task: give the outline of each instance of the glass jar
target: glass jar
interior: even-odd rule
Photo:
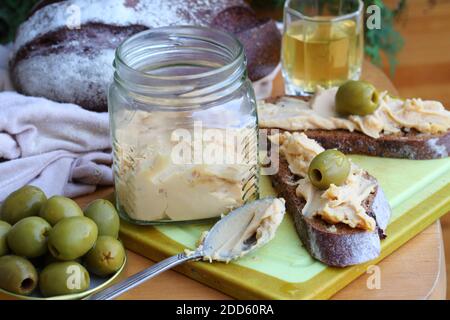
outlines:
[[[245,56],[242,45],[232,35],[216,30],[200,27],[185,26],[159,28],[139,33],[126,40],[116,51],[114,81],[110,88],[108,100],[114,159],[114,170],[117,207],[122,217],[131,222],[142,224],[199,220],[217,217],[258,197],[257,126],[256,103],[252,86],[247,77]]]

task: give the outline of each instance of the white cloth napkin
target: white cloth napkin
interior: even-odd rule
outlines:
[[[108,114],[87,111],[76,105],[57,103],[43,98],[27,97],[12,91],[6,92],[4,90],[13,90],[9,80],[7,67],[8,61],[9,48],[0,46],[0,203],[9,194],[24,185],[29,184],[40,187],[49,196],[58,194],[73,197],[93,192],[98,185],[112,185],[113,181],[111,168],[112,160],[110,147]]]

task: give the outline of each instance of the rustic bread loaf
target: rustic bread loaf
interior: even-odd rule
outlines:
[[[450,154],[450,131],[440,134],[431,134],[421,133],[413,130],[396,134],[390,134],[382,135],[377,139],[355,131],[351,132],[346,130],[319,130],[307,130],[303,132],[310,138],[315,140],[326,149],[337,149],[346,154],[358,154],[381,157],[402,158],[416,160],[434,159],[448,157]],[[265,100],[268,102],[275,103],[282,97],[273,97]],[[303,100],[309,100],[305,97],[291,97]]]
[[[27,95],[42,96],[56,101],[76,103],[90,110],[107,111],[106,92],[113,73],[112,64],[115,48],[127,37],[146,29],[171,25],[196,25],[209,26],[232,32],[243,42],[248,59],[250,80],[258,80],[271,72],[278,65],[280,54],[281,36],[273,21],[259,21],[254,13],[243,0],[68,0],[64,1],[52,0],[40,1],[29,17],[19,28],[16,38],[13,55],[10,63],[12,80],[17,90]],[[67,24],[70,13],[79,11],[80,29]]]
[[[379,186],[369,196],[363,203],[363,207],[365,208],[368,215],[375,219],[377,226],[375,231],[367,231],[350,227],[346,224],[340,223],[334,225],[329,224],[319,217],[310,218],[303,215],[302,210],[306,203],[304,198],[297,196],[295,182],[298,178],[290,172],[288,162],[281,156],[279,164],[279,172],[271,177],[272,183],[279,196],[286,200],[286,210],[293,216],[297,232],[301,240],[305,247],[312,256],[318,260],[330,266],[341,267],[363,263],[374,259],[378,257],[380,253],[380,239],[385,238],[385,231],[391,214],[391,210],[382,190]],[[368,174],[366,175],[369,179],[376,180]]]

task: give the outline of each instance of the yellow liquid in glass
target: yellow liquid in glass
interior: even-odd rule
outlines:
[[[289,25],[283,37],[283,67],[288,86],[296,88],[296,91],[309,93],[314,92],[317,85],[328,87],[338,85],[349,79],[359,78],[363,55],[363,33],[354,20],[343,20],[334,22],[323,21],[317,22],[295,21]]]

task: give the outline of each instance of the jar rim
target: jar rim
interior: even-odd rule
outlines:
[[[216,29],[208,28],[201,26],[196,26],[183,25],[179,26],[171,26],[154,28],[140,32],[124,40],[115,51],[114,68],[120,67],[137,76],[142,78],[154,80],[194,80],[217,75],[231,71],[239,67],[245,59],[244,48],[240,41],[233,34]],[[149,73],[135,68],[125,61],[123,57],[127,47],[138,39],[147,37],[159,34],[166,34],[168,39],[178,37],[188,38],[212,43],[225,49],[223,44],[211,38],[213,36],[217,36],[226,38],[234,44],[237,50],[232,51],[228,50],[232,54],[230,61],[220,66],[207,71],[184,75],[158,75]],[[204,35],[198,35],[201,33],[209,34],[211,37]]]

